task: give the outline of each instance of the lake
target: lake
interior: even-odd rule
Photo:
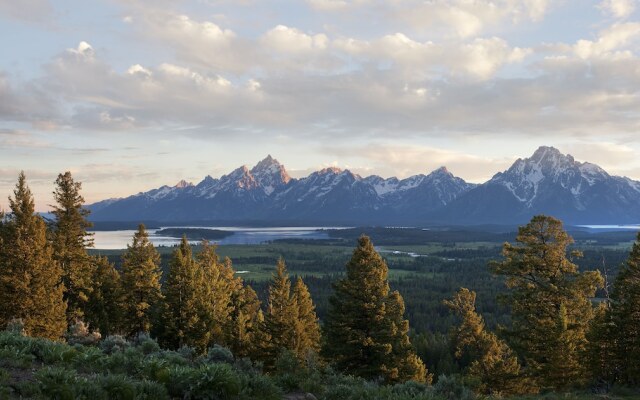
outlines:
[[[234,234],[224,239],[215,241],[215,243],[223,245],[230,244],[258,244],[278,239],[329,239],[328,233],[320,231],[322,229],[341,229],[343,228],[325,227],[263,227],[259,228],[237,227],[204,227],[200,226],[196,227],[184,226],[176,227],[172,226],[171,228],[187,228],[212,229],[235,232]],[[113,249],[123,249],[132,242],[132,238],[136,230],[115,230],[113,231],[98,231],[92,232],[94,236],[95,248],[104,250]],[[156,232],[165,227],[157,229],[148,229],[150,241],[156,246],[173,246],[180,242],[179,238],[156,235]]]

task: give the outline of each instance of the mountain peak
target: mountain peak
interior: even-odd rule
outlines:
[[[270,155],[266,155],[268,156],[256,164],[257,165],[253,167],[252,171],[254,171],[268,169],[272,166],[276,166],[280,167],[281,165],[279,162]]]
[[[573,163],[574,159],[571,155],[566,155],[562,153],[554,147],[550,146],[540,146],[529,159],[539,164],[543,164],[552,161],[556,161],[560,159],[565,159]]]
[[[184,180],[181,180],[173,187],[178,188],[185,188],[193,186],[193,183],[187,181],[183,179]]]
[[[446,166],[442,166],[432,171],[429,175],[430,176],[441,176],[439,175],[453,176]]]
[[[340,168],[336,167],[326,167],[317,172],[322,175],[329,174],[340,174],[343,172]]]

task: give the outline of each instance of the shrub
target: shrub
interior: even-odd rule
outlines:
[[[195,373],[193,368],[179,365],[172,365],[167,368],[166,375],[161,376],[159,380],[167,389],[168,392],[171,397],[177,397],[181,398],[189,391],[191,383],[195,380]]]
[[[35,377],[40,394],[46,398],[62,400],[73,400],[76,398],[74,389],[78,378],[76,372],[68,369],[57,367],[46,367],[36,372]]]
[[[433,387],[433,391],[437,394],[448,400],[472,400],[476,398],[473,392],[463,385],[456,379],[453,377],[448,377],[442,374],[438,379],[437,383]]]
[[[75,368],[79,371],[84,372],[96,372],[101,371],[103,367],[106,362],[107,356],[99,348],[93,347],[81,347],[80,350],[74,360],[73,364]]]
[[[193,361],[196,357],[197,353],[195,349],[189,346],[186,345],[182,345],[177,351],[178,355],[179,354],[184,358],[189,361]]]
[[[167,400],[170,398],[166,388],[162,384],[146,380],[136,383],[136,399],[141,400]]]
[[[207,356],[207,362],[214,363],[221,363],[234,364],[234,357],[231,351],[227,348],[220,346],[216,344],[212,347],[208,349]]]
[[[100,332],[90,332],[88,327],[82,320],[78,320],[70,326],[68,331],[65,336],[67,341],[70,345],[79,344],[87,346],[92,345],[96,345],[100,341],[101,337]]]
[[[240,390],[240,381],[238,376],[228,364],[208,364],[200,367],[197,371],[195,376],[195,380],[190,387],[191,396],[195,399],[201,399],[220,400],[229,399],[239,394]]]
[[[121,374],[107,374],[99,377],[96,382],[104,391],[107,395],[109,399],[118,400],[132,400],[136,399],[136,386],[130,378]]]
[[[282,399],[282,392],[278,386],[267,376],[259,374],[252,375],[242,375],[240,378],[240,385],[241,387],[239,395],[240,399],[271,400],[278,400]]]
[[[24,328],[25,325],[23,320],[20,318],[12,318],[7,324],[5,331],[10,333],[13,334],[21,336],[26,336],[26,332]]]
[[[159,345],[155,339],[151,338],[148,333],[140,332],[134,340],[134,345],[140,349],[143,354],[147,355],[159,352],[161,350]]]
[[[106,354],[111,354],[115,352],[122,351],[129,347],[129,343],[123,336],[117,335],[110,335],[100,342],[100,347],[102,351]]]

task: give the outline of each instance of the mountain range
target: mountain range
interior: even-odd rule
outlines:
[[[640,222],[640,182],[625,177],[613,176],[595,164],[580,162],[552,147],[542,146],[531,157],[517,160],[508,170],[498,173],[483,184],[468,183],[442,167],[426,175],[420,174],[403,179],[374,176],[362,177],[347,170],[326,168],[299,179],[291,178],[282,164],[269,155],[251,169],[243,166],[218,179],[208,176],[197,184],[181,181],[174,186],[165,186],[124,198],[104,200],[89,206],[92,221],[155,221],[168,223],[189,221],[262,222],[330,224],[407,224],[412,225],[441,224],[445,225],[516,224],[526,222],[534,215],[543,213],[555,216],[570,224],[624,224]]]

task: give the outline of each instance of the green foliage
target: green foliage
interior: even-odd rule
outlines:
[[[64,285],[61,283],[63,272],[58,262],[54,259],[52,246],[48,240],[44,219],[35,214],[33,196],[27,185],[25,174],[20,173],[13,198],[9,198],[11,214],[0,220],[0,328],[4,328],[15,317],[23,320],[25,334],[53,339],[59,339],[66,330],[66,303],[63,299]]]
[[[291,283],[286,268],[284,260],[280,259],[277,264],[275,274],[273,275],[269,290],[267,309],[264,318],[264,330],[265,336],[261,345],[261,358],[264,362],[267,369],[272,369],[279,354],[284,350],[296,350],[299,332],[295,329],[299,321],[298,314],[298,306],[291,292]]]
[[[614,348],[613,369],[617,371],[616,380],[621,383],[635,386],[640,385],[640,232],[625,264],[621,269],[615,281],[611,300],[610,319],[611,326],[608,346]]]
[[[452,341],[455,348],[455,357],[460,358],[465,357],[470,363],[466,370],[466,379],[477,392],[485,394],[510,395],[530,392],[531,388],[526,379],[521,376],[520,366],[516,356],[506,343],[499,339],[491,332],[486,330],[482,317],[476,313],[475,308],[476,293],[465,288],[461,288],[451,300],[445,300],[445,304],[461,319],[460,325],[451,331]]]
[[[398,292],[390,292],[387,278],[388,268],[367,237],[362,236],[347,266],[347,275],[334,285],[335,292],[330,301],[330,307],[325,326],[326,341],[322,352],[336,367],[339,371],[371,379],[383,379],[387,382],[402,382],[407,380],[426,381],[428,377],[423,363],[415,354],[410,344],[408,336],[408,322],[403,318],[404,304]]]
[[[516,245],[505,243],[503,250],[504,261],[492,265],[494,273],[505,277],[507,287],[511,290],[505,298],[512,310],[512,325],[508,332],[510,343],[523,359],[526,366],[526,373],[542,388],[563,389],[586,382],[588,375],[584,360],[587,344],[586,334],[594,312],[591,300],[604,281],[598,272],[579,273],[576,265],[567,258],[567,247],[574,241],[564,230],[560,221],[551,217],[539,215],[534,217],[528,225],[519,228]]]
[[[127,250],[122,257],[122,272],[123,330],[128,336],[133,336],[141,332],[147,332],[151,330],[153,317],[152,313],[162,299],[160,280],[162,273],[160,269],[160,256],[150,240],[143,224],[140,224],[138,230],[134,235],[132,244],[127,246]]]
[[[200,367],[195,374],[195,381],[191,384],[189,392],[193,399],[223,400],[231,399],[238,395],[241,389],[239,377],[228,364],[207,364]]]
[[[207,362],[214,363],[221,363],[234,364],[234,357],[231,351],[224,347],[218,345],[214,345],[214,346],[208,349],[207,356]]]
[[[123,351],[131,345],[123,336],[117,335],[111,335],[104,338],[100,343],[100,347],[103,352],[107,354],[110,354]]]
[[[123,297],[124,294],[121,285],[121,276],[112,263],[105,257],[95,256],[90,259],[93,264],[92,273],[92,289],[84,312],[86,320],[92,328],[96,329],[104,336],[115,334],[122,331],[122,321],[124,316],[122,310],[124,302]]]
[[[163,310],[161,316],[161,323],[157,324],[162,327],[161,334],[162,341],[165,346],[174,349],[186,345],[196,348],[199,353],[204,353],[208,345],[209,337],[209,332],[203,330],[200,320],[205,314],[205,310],[202,309],[205,301],[204,293],[205,285],[203,270],[193,258],[192,249],[185,235],[179,246],[174,250],[167,278],[162,288],[164,297]]]
[[[55,182],[56,188],[53,194],[56,204],[52,205],[55,218],[52,241],[54,249],[54,258],[63,270],[62,280],[65,287],[64,298],[67,303],[67,317],[68,323],[73,323],[75,319],[84,317],[89,297],[93,289],[92,281],[93,273],[93,264],[85,248],[93,246],[93,241],[87,229],[93,225],[86,219],[91,212],[83,207],[84,199],[81,195],[81,182],[75,182],[69,171],[59,174]]]
[[[320,351],[321,333],[319,322],[315,310],[315,306],[308,289],[301,277],[298,277],[294,285],[292,295],[292,301],[297,307],[297,314],[298,318],[294,322],[295,332],[294,336],[295,340],[295,352],[298,358],[302,360],[306,358],[309,352],[317,353]]]

